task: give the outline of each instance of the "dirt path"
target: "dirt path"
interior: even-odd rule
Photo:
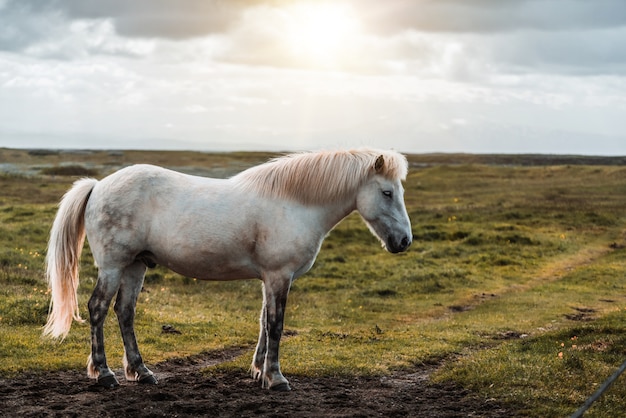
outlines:
[[[314,378],[289,375],[293,391],[286,393],[276,393],[261,389],[245,372],[220,373],[208,376],[201,373],[202,368],[228,360],[242,353],[242,348],[220,352],[203,354],[184,359],[169,360],[153,367],[161,382],[155,387],[123,382],[119,388],[112,390],[102,389],[87,378],[84,371],[67,371],[43,374],[26,374],[13,378],[0,378],[0,416],[51,417],[72,417],[87,416],[112,417],[130,416],[137,417],[180,417],[203,416],[236,417],[457,417],[509,417],[514,415],[492,400],[486,400],[455,386],[429,383],[429,367],[382,378]]]

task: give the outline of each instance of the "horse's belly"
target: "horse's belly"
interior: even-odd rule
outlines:
[[[172,260],[165,261],[161,264],[176,272],[187,277],[203,280],[232,280],[257,278],[259,275],[256,269],[251,265],[240,260],[235,261],[223,259],[212,259],[210,260],[201,260],[193,262],[187,261],[183,263]]]

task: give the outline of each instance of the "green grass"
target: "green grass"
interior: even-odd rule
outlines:
[[[454,380],[488,396],[518,404],[521,410],[532,416],[565,416],[571,414],[626,359],[626,251],[622,249],[603,255],[592,263],[572,271],[555,281],[550,281],[523,292],[485,304],[477,309],[471,321],[492,322],[496,312],[504,309],[514,319],[530,309],[531,314],[525,324],[514,329],[529,334],[526,338],[516,339],[499,344],[490,350],[468,350],[460,354],[457,360],[448,363],[436,374],[438,380]],[[593,407],[586,416],[618,416],[623,413],[625,389],[624,384],[616,384],[604,399]]]
[[[320,376],[381,375],[426,364],[437,367],[432,377],[435,381],[452,381],[488,399],[494,398],[527,416],[565,416],[572,413],[626,358],[626,249],[626,169],[622,166],[553,166],[446,164],[412,168],[406,183],[406,200],[416,240],[408,253],[397,255],[385,253],[357,215],[350,216],[330,233],[312,270],[294,283],[288,302],[285,326],[287,333],[281,346],[281,364],[286,375]],[[41,340],[40,334],[49,301],[42,270],[48,231],[59,199],[74,179],[38,175],[2,175],[0,199],[0,375],[11,375],[20,371],[83,368],[89,349],[89,327],[77,323],[62,344]],[[203,283],[159,268],[149,271],[137,308],[137,336],[145,358],[150,365],[168,358],[231,347],[249,347],[243,355],[217,369],[248,369],[257,335],[262,286],[258,281]],[[69,163],[88,164],[102,172],[130,162],[149,162],[201,172],[240,169],[265,159],[267,154],[115,153],[98,152],[83,157],[58,153],[16,154],[15,160],[26,166],[53,166]],[[623,378],[588,412],[589,416],[617,416],[626,406]],[[83,316],[97,273],[87,246],[81,260],[81,283],[79,291]],[[113,367],[121,367],[122,346],[114,313],[109,314],[106,325],[107,354]],[[181,335],[160,333],[162,325],[169,324],[181,331]],[[410,156],[410,161],[417,164],[430,157]]]

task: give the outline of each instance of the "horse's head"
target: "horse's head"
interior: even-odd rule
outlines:
[[[400,175],[389,176],[389,167],[385,166],[390,163],[384,155],[379,155],[375,161],[372,174],[359,190],[357,194],[357,209],[374,235],[380,239],[384,247],[391,253],[398,253],[407,250],[412,241],[412,233],[411,226],[404,202],[404,191]],[[406,165],[406,159],[402,162]]]

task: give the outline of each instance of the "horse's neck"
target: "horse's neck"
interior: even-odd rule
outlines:
[[[304,212],[315,219],[316,227],[320,227],[320,232],[327,233],[336,225],[356,209],[356,196],[357,192],[352,193],[334,201],[318,205],[309,205],[302,203],[293,202],[296,207],[306,208]],[[233,178],[219,181],[225,184],[219,183],[220,186],[224,185],[224,190],[231,192],[233,185],[233,181],[236,186],[238,180],[237,176]],[[270,207],[278,202],[285,202],[281,199],[257,196],[259,199],[274,202],[270,204]],[[247,192],[244,196],[250,196]],[[282,206],[285,203],[277,203]]]
[[[356,210],[356,196],[348,198],[346,198],[340,201],[337,201],[330,204],[324,206],[324,224],[327,233],[329,231],[333,228],[351,213]]]

